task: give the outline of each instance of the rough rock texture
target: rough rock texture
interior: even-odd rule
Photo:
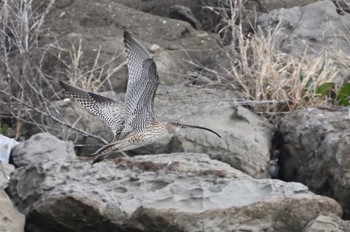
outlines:
[[[166,0],[160,1],[152,0],[148,1],[136,0],[131,1],[127,0],[117,0],[117,2],[121,3],[131,8],[146,12],[164,17],[171,17],[172,7],[177,6],[187,7],[186,8],[192,11],[191,16],[178,19],[189,22],[195,28],[211,31],[215,28],[220,21],[221,17],[216,14],[206,6],[217,7],[218,5],[218,1],[206,0],[194,0],[190,1],[186,0]]]
[[[145,12],[146,12],[164,17],[167,17],[169,14],[169,10],[172,6],[176,5],[180,5],[186,7],[190,9],[194,9],[201,6],[201,0],[195,0],[191,1],[183,0],[165,0],[161,1],[153,0],[146,1],[140,0],[114,0],[117,2],[125,5],[131,8]]]
[[[16,167],[24,166],[35,163],[47,161],[51,159],[58,160],[71,160],[75,158],[73,144],[72,142],[65,142],[60,140],[54,136],[46,132],[34,135],[29,140],[22,142],[14,147],[11,154],[14,163]]]
[[[279,159],[280,169],[280,179],[290,181],[298,181],[305,184],[312,190],[320,194],[330,196],[336,199],[343,207],[345,217],[349,219],[350,213],[349,203],[350,201],[350,181],[349,177],[350,173],[350,122],[347,110],[341,111],[332,111],[313,109],[296,111],[289,114],[282,118],[278,126],[280,135],[278,148],[280,151]]]
[[[0,189],[0,232],[24,232],[25,217],[23,214],[19,213],[13,205],[10,198],[7,195],[3,189]]]
[[[11,199],[7,195],[4,190],[7,187],[10,180],[8,178],[14,170],[14,166],[10,164],[0,162],[0,232],[24,232],[25,217],[23,214],[19,213],[13,205]]]
[[[236,109],[231,107],[231,101],[235,96],[232,91],[226,90],[213,90],[179,85],[177,86],[167,87],[161,86],[158,90],[155,99],[155,112],[160,120],[174,120],[179,121],[185,124],[190,124],[208,127],[219,133],[222,137],[221,139],[209,132],[201,130],[191,129],[184,129],[176,135],[172,137],[166,138],[149,146],[143,147],[133,151],[128,152],[129,155],[144,154],[150,154],[178,152],[192,152],[209,154],[213,158],[221,160],[250,175],[258,178],[267,177],[266,168],[270,155],[271,140],[273,132],[273,128],[271,125],[248,110],[242,107]],[[55,103],[64,118],[72,124],[91,133],[104,137],[107,141],[111,141],[112,135],[109,128],[105,126],[103,122],[75,104],[64,101]],[[68,138],[80,144],[103,145],[94,139],[83,137],[75,134]],[[95,146],[80,149],[79,153],[84,156],[88,155],[99,147]],[[50,132],[62,138],[67,138],[67,130],[52,130]],[[117,99],[122,101],[122,94],[118,94]]]
[[[198,23],[192,23],[198,28],[208,31],[217,32],[219,29],[218,25],[223,21],[224,14],[218,14],[220,8],[222,13],[225,7],[228,14],[230,14],[230,8],[229,1],[223,0],[220,1],[216,0],[194,0],[190,1],[184,0],[161,0],[163,1],[151,0],[146,1],[140,0],[116,0],[116,1],[134,9],[165,17],[171,16],[171,10],[173,6],[182,6],[191,10],[196,21],[199,21],[200,27],[197,26]],[[284,8],[288,8],[296,6],[301,6],[318,1],[319,0],[248,0],[244,2],[245,11],[242,12],[245,14],[252,11],[257,12],[268,12],[274,9]],[[179,19],[183,20],[193,22],[192,16]]]
[[[285,52],[295,54],[301,57],[305,54],[305,49],[307,49],[307,53],[317,55],[320,51],[324,51],[325,49],[336,50],[341,50],[345,53],[350,53],[350,47],[346,36],[343,36],[348,30],[350,26],[350,15],[346,14],[342,15],[338,13],[335,4],[330,1],[320,1],[304,6],[285,9],[284,8],[271,11],[258,17],[257,23],[265,32],[269,32],[279,24],[280,24],[280,29],[277,34],[276,41],[278,48]]]
[[[273,132],[273,127],[268,123],[250,111],[242,107],[234,108],[231,104],[231,100],[235,97],[232,91],[216,90],[193,88],[183,88],[178,88],[158,90],[159,98],[156,107],[156,111],[160,118],[167,120],[177,120],[186,124],[191,124],[205,126],[217,131],[223,138],[219,139],[212,134],[204,131],[192,129],[185,129],[179,132],[178,136],[174,137],[170,148],[174,151],[179,151],[203,153],[209,154],[213,158],[221,160],[242,171],[252,176],[259,178],[266,177],[266,167],[270,154],[271,139]],[[169,102],[172,103],[169,108]]]
[[[198,29],[202,28],[201,27],[201,25],[197,18],[194,16],[191,9],[187,7],[180,5],[172,5],[169,9],[169,14],[170,18],[177,19],[184,21],[185,21],[191,24],[193,28]]]
[[[160,73],[161,86],[156,97],[156,112],[160,119],[178,120],[184,123],[206,126],[217,131],[224,137],[220,140],[208,132],[196,130],[183,130],[177,135],[128,153],[132,155],[139,154],[170,153],[157,155],[109,160],[91,167],[89,158],[75,158],[71,144],[62,142],[47,134],[40,134],[21,144],[13,150],[13,160],[18,168],[12,176],[9,193],[20,210],[28,216],[27,231],[250,231],[316,231],[320,229],[344,230],[350,226],[335,215],[341,215],[340,206],[332,199],[315,195],[304,186],[296,183],[287,183],[277,180],[256,180],[236,170],[232,166],[254,177],[265,177],[270,148],[270,141],[273,130],[269,124],[244,108],[231,108],[235,97],[232,92],[221,88],[224,83],[207,75],[201,79],[200,75],[206,67],[225,74],[235,64],[228,47],[222,48],[215,34],[197,30],[193,28],[218,31],[223,28],[218,23],[222,18],[198,3],[217,5],[219,1],[207,0],[190,1],[178,0],[153,1],[135,0],[98,1],[88,0],[57,0],[44,25],[44,33],[39,36],[41,45],[56,41],[43,58],[43,72],[60,80],[68,80],[65,70],[73,67],[62,63],[71,57],[65,49],[75,46],[75,53],[81,38],[83,55],[78,74],[82,76],[99,76],[99,72],[83,73],[93,66],[101,45],[99,64],[112,60],[107,67],[116,67],[125,61],[122,39],[123,30],[127,30],[134,34],[153,54]],[[349,199],[348,120],[343,112],[317,111],[296,116],[285,116],[280,125],[280,178],[287,180],[298,180],[309,185],[312,190],[334,197],[344,206],[346,218],[350,216]],[[282,20],[277,42],[282,51],[302,55],[307,45],[311,54],[316,54],[325,47],[350,52],[348,41],[339,35],[350,28],[346,2],[334,0],[344,7],[342,12],[329,1],[322,1],[301,7],[281,9],[259,16],[258,23],[266,32],[275,27]],[[92,145],[88,150],[84,147],[75,149],[84,156],[96,150],[103,140],[111,141],[112,136],[107,127],[95,117],[71,102],[59,101],[53,103],[70,123],[100,137],[93,139],[71,133],[71,128],[54,132],[54,127],[52,133],[74,141],[76,145]],[[24,216],[18,214],[0,188],[0,231],[23,231]],[[265,0],[250,0],[246,6],[259,11],[305,5],[316,0],[291,1]],[[119,92],[124,91],[126,83],[126,66],[122,66],[110,80],[112,88]],[[182,5],[176,8],[181,20],[168,19],[175,4]],[[218,90],[208,90],[187,86],[209,84]],[[195,69],[185,61],[199,63]],[[48,127],[56,126],[54,122],[44,121]],[[3,227],[12,224],[18,218],[17,227]],[[1,186],[7,186],[6,180],[0,178]],[[208,156],[224,161],[228,164],[209,159]],[[144,12],[159,13],[160,17]],[[232,12],[221,10],[222,15]],[[50,49],[62,46],[58,51]],[[324,216],[324,212],[336,214]]]
[[[127,30],[135,35],[148,49],[154,44],[160,47],[154,57],[156,61],[161,78],[160,79],[161,84],[165,84],[180,83],[184,81],[185,75],[189,70],[188,65],[183,64],[184,60],[189,60],[200,63],[205,61],[214,52],[220,48],[217,37],[213,34],[205,33],[196,30],[188,23],[183,21],[166,18],[138,11],[128,7],[115,1],[102,1],[98,2],[91,0],[76,0],[64,5],[63,1],[59,1],[55,4],[55,8],[47,17],[45,25],[50,28],[50,31],[61,40],[66,41],[62,46],[67,48],[71,48],[71,43],[76,44],[81,38],[83,49],[83,59],[85,64],[93,64],[95,60],[97,49],[101,46],[100,61],[105,62],[114,57],[116,59],[110,64],[116,67],[125,60],[124,47],[122,40],[123,30]],[[112,84],[117,91],[121,91],[125,89],[126,81],[126,65],[111,78]],[[60,62],[54,57],[49,56],[46,61],[48,70],[52,70],[56,67],[62,71],[62,67],[59,66]],[[171,65],[166,66],[158,65],[158,59],[164,60],[164,55]],[[45,35],[43,41],[54,39],[50,34]],[[170,53],[166,55],[162,53]]]
[[[319,1],[317,0],[247,0],[246,5],[247,9],[252,10],[256,10],[260,12],[269,12],[275,9],[285,8],[289,8],[297,6],[302,6]]]
[[[222,162],[209,159],[207,155],[188,153],[162,154],[129,158],[118,158],[114,161],[110,160],[91,166],[90,160],[78,159],[71,161],[49,160],[20,167],[13,176],[8,190],[10,196],[21,212],[25,213],[27,217],[26,230],[32,231],[153,231],[194,231],[231,231],[235,229],[259,231],[300,231],[309,221],[320,213],[341,214],[341,207],[332,199],[315,195],[300,183],[287,183],[277,180],[256,180]]]
[[[317,217],[308,224],[302,232],[325,232],[323,231],[332,232],[350,232],[350,223],[349,221],[345,221],[338,217],[338,216],[330,214],[322,214]]]

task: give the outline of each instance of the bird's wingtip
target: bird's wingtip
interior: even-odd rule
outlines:
[[[62,87],[66,85],[64,82],[60,81],[58,81],[59,85]]]
[[[91,162],[91,166],[95,165],[93,164],[100,162],[95,160],[97,159],[95,159]]]
[[[104,159],[101,157],[97,157],[92,161],[91,166],[92,166],[96,163],[100,162]]]
[[[132,35],[126,30],[124,30],[123,36],[125,40],[132,38]]]
[[[68,91],[68,90],[73,88],[76,89],[78,89],[62,81],[58,81],[59,85],[64,89]]]

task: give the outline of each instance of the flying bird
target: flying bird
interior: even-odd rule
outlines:
[[[113,132],[115,136],[113,142],[104,146],[91,155],[96,156],[92,163],[92,165],[105,159],[114,152],[122,152],[135,149],[152,143],[160,139],[176,132],[182,128],[195,128],[209,131],[221,138],[218,133],[208,128],[199,126],[183,124],[176,121],[159,121],[154,113],[154,98],[159,83],[159,79],[155,62],[146,49],[129,33],[125,31],[124,36],[125,51],[127,56],[128,80],[125,98],[125,103],[121,104],[109,98],[90,92],[76,88],[63,82],[59,82],[61,86],[65,90],[81,104],[87,108],[92,113],[100,117],[106,122]]]

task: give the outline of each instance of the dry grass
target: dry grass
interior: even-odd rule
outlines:
[[[242,33],[238,33],[238,47],[232,68],[228,71],[231,75],[234,85],[239,92],[241,98],[251,101],[249,105],[253,106],[258,112],[270,114],[288,112],[296,109],[310,107],[324,107],[329,106],[333,102],[326,96],[322,96],[317,93],[318,87],[325,83],[335,83],[339,74],[336,63],[326,52],[319,56],[311,60],[306,58],[301,59],[289,54],[279,52],[275,47],[275,39],[278,29],[271,34],[263,36],[256,35],[247,39]]]
[[[30,120],[32,113],[37,110],[44,111],[45,106],[42,91],[42,87],[52,88],[51,84],[38,68],[37,61],[38,63],[37,55],[40,51],[39,44],[39,36],[42,32],[42,26],[45,18],[54,3],[54,0],[47,1],[41,12],[37,12],[32,8],[33,0],[22,1],[6,0],[0,1],[0,45],[1,49],[0,54],[1,72],[2,76],[0,80],[0,98],[2,102],[1,109],[2,115],[9,116],[16,119],[15,125],[16,129],[16,138],[18,138],[24,121]]]
[[[67,132],[66,139],[72,134],[81,135],[94,138],[105,144],[107,142],[104,138],[76,127],[77,121],[73,122],[66,121],[53,102],[62,98],[57,91],[57,76],[64,76],[69,83],[77,86],[96,91],[117,71],[121,68],[122,64],[115,68],[112,63],[116,57],[104,63],[100,61],[100,49],[97,49],[96,56],[92,67],[88,67],[84,62],[84,55],[81,41],[76,46],[66,49],[61,46],[58,40],[45,44],[40,43],[40,36],[47,34],[43,26],[47,15],[54,4],[55,0],[39,2],[38,8],[33,9],[34,0],[2,0],[0,4],[0,75],[0,128],[10,125],[14,132],[13,136],[17,139],[25,133],[24,125],[34,125],[35,129],[28,134],[30,136],[33,131],[55,131],[59,133],[63,131]],[[58,63],[63,64],[60,73],[45,73],[45,62],[51,59]]]
[[[110,79],[113,76],[125,65],[126,65],[126,61],[116,66],[113,64],[119,55],[115,55],[105,62],[102,61],[101,57],[101,46],[96,50],[96,54],[93,63],[90,67],[86,64],[86,60],[84,56],[82,39],[75,39],[78,40],[78,44],[76,46],[72,41],[70,48],[66,48],[58,43],[51,44],[51,50],[55,50],[54,53],[58,62],[62,63],[62,71],[60,73],[67,81],[70,84],[77,87],[94,92],[97,92],[103,90],[103,86],[107,83],[110,89],[113,89],[111,84]]]
[[[281,28],[278,26],[269,33],[262,33],[253,21],[250,25],[255,32],[247,35],[244,31],[243,24],[244,5],[246,1],[242,0],[237,0],[231,1],[221,0],[221,7],[211,8],[218,14],[223,15],[221,29],[216,32],[222,36],[230,35],[232,37],[230,46],[232,50],[231,62],[232,66],[227,72],[231,85],[239,98],[235,104],[248,106],[258,113],[266,116],[271,119],[275,119],[286,113],[297,109],[311,107],[333,107],[337,105],[334,95],[339,89],[344,79],[338,68],[348,68],[350,57],[338,51],[324,51],[318,56],[311,57],[306,50],[303,57],[301,58],[279,51],[276,47],[276,39]],[[319,94],[318,89],[323,83],[330,83],[334,85],[333,96]]]

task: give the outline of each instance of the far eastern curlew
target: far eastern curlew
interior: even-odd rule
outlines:
[[[162,122],[158,120],[153,111],[154,99],[155,93],[159,83],[159,79],[154,61],[147,50],[134,38],[128,32],[124,32],[124,36],[125,50],[127,55],[128,79],[127,89],[125,99],[125,105],[120,104],[111,99],[89,92],[76,88],[62,82],[59,83],[65,90],[79,102],[93,113],[101,117],[111,128],[116,137],[113,142],[100,148],[92,155],[96,156],[92,163],[93,164],[101,161],[108,157],[113,151],[117,152],[121,152],[138,148],[154,142],[168,135],[175,133],[181,128],[196,128],[209,131],[221,138],[219,134],[212,130],[204,127],[182,124],[176,121]]]

